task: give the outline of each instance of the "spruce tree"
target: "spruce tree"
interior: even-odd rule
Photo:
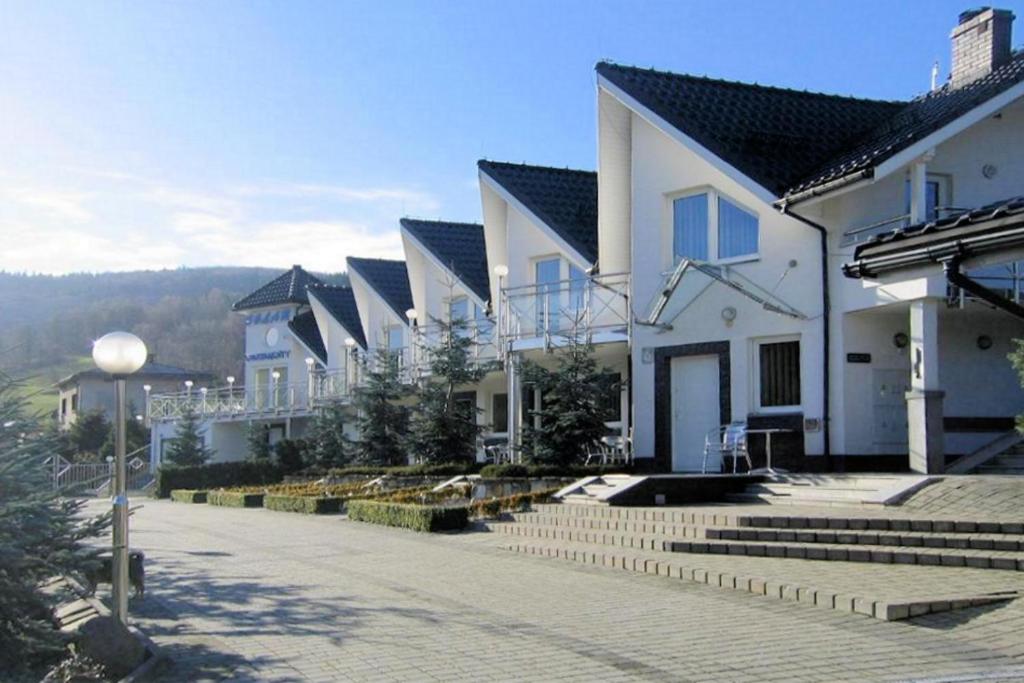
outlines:
[[[585,458],[588,448],[607,433],[605,422],[610,417],[602,399],[619,387],[608,369],[599,367],[593,356],[593,346],[576,335],[571,335],[566,346],[556,351],[557,365],[553,370],[528,361],[522,363],[523,382],[542,395],[541,408],[526,410],[523,433],[524,443],[530,459],[539,462],[558,465],[577,464]]]
[[[100,452],[112,429],[111,423],[100,409],[79,413],[76,417],[69,430],[68,437],[76,453],[75,460],[81,462],[97,462],[101,461]]]
[[[385,349],[377,349],[372,363],[363,362],[363,384],[355,389],[353,402],[357,412],[356,422],[359,434],[354,450],[356,460],[362,464],[375,465],[405,465],[408,461],[405,447],[408,428],[408,409],[398,402],[408,394],[408,389],[400,380],[398,357]]]
[[[134,453],[149,443],[149,433],[142,422],[135,418],[134,406],[129,404],[127,413],[128,417],[126,424],[126,454]],[[99,450],[102,459],[114,455],[114,442],[115,438],[114,425],[111,424],[107,436]],[[141,455],[137,453],[135,457]]]
[[[19,396],[19,385],[0,372],[0,680],[14,680],[24,677],[41,678],[31,672],[48,665],[64,652],[65,639],[52,625],[50,599],[39,590],[40,581],[64,574],[81,578],[81,572],[96,566],[98,551],[88,549],[83,543],[85,539],[99,535],[109,521],[109,516],[96,519],[82,518],[83,502],[62,499],[52,490],[47,461],[56,448],[52,435],[27,416],[26,402]]]
[[[206,464],[213,455],[213,451],[206,446],[199,424],[199,419],[194,410],[189,406],[177,422],[175,435],[172,442],[168,447],[166,457],[168,463],[178,466],[196,466]]]
[[[269,425],[265,423],[250,422],[247,427],[246,432],[246,437],[248,453],[248,459],[253,462],[268,462],[271,460],[272,450],[269,439]]]
[[[483,378],[490,368],[488,364],[474,364],[471,358],[472,350],[476,342],[466,334],[467,324],[462,319],[448,322],[432,319],[441,331],[439,343],[429,349],[430,376],[419,389],[418,402],[413,412],[410,429],[410,450],[421,461],[430,463],[451,462],[473,462],[476,457],[476,441],[481,429],[477,423],[478,409],[474,406],[459,405],[456,401],[457,387],[475,384]]]
[[[325,469],[344,466],[352,460],[353,444],[344,431],[345,424],[347,420],[346,409],[341,403],[329,402],[320,408],[313,420],[309,440],[309,458],[315,466]]]

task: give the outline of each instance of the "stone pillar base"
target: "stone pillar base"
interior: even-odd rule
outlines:
[[[944,472],[945,460],[944,447],[943,408],[944,390],[923,390],[915,389],[906,393],[908,417],[909,466],[912,471],[924,474],[937,474]]]

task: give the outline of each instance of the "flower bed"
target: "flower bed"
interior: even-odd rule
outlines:
[[[204,490],[175,489],[170,492],[170,499],[175,502],[192,503],[207,503],[208,496],[208,492]]]
[[[330,497],[303,495],[290,495],[266,494],[263,500],[263,505],[266,509],[279,511],[294,512],[309,514],[333,514],[341,512],[344,506],[345,499],[338,497]]]
[[[249,508],[261,507],[263,504],[264,492],[241,492],[230,490],[216,490],[208,492],[207,502],[211,505],[230,507]]]
[[[349,519],[354,520],[427,532],[433,532],[464,529],[468,523],[468,507],[445,507],[408,504],[371,500],[351,500],[347,506]]]
[[[476,501],[470,504],[470,511],[474,517],[496,517],[503,511],[527,511],[535,504],[541,504],[549,502],[558,489],[550,489],[548,490],[531,493],[516,494],[503,497]]]

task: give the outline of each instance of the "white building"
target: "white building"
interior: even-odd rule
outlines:
[[[149,402],[151,429],[151,463],[158,466],[174,437],[177,419],[190,409],[198,415],[206,445],[215,451],[213,462],[243,460],[248,454],[247,432],[250,425],[264,426],[271,445],[284,438],[301,438],[306,432],[310,418],[321,401],[348,401],[352,369],[345,340],[351,338],[354,345],[365,349],[365,341],[355,307],[355,299],[350,288],[328,285],[296,266],[234,304],[232,309],[246,317],[244,378],[227,377],[223,385],[210,386],[193,383],[182,390],[165,393],[153,392]]]
[[[602,63],[598,65],[600,252],[601,267],[632,272],[631,300],[635,318],[632,353],[635,454],[656,470],[697,471],[706,433],[722,424],[741,420],[753,429],[777,429],[774,454],[798,469],[907,467],[920,471],[939,471],[945,455],[963,455],[997,438],[1009,439],[1013,416],[1024,408],[1024,393],[1006,358],[1012,339],[1024,334],[1021,320],[952,286],[940,267],[880,268],[856,247],[873,237],[900,243],[894,236],[944,232],[948,223],[920,224],[1020,194],[1021,162],[1017,153],[1024,141],[1024,56],[1009,53],[1009,12],[966,13],[955,32],[952,81],[926,95],[906,102],[881,102],[721,81]],[[1007,274],[996,288],[1015,301],[1019,296],[1015,249],[1003,248],[996,254],[963,254],[962,268],[1000,263],[984,275]],[[843,266],[861,257],[847,272],[862,279],[844,277]]]

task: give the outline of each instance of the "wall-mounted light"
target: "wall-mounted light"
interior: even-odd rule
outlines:
[[[727,306],[722,309],[721,314],[722,319],[725,321],[726,326],[731,326],[735,320],[737,316],[737,309],[731,306]]]
[[[415,308],[410,308],[405,311],[406,318],[411,322],[415,321],[417,317],[417,312]]]
[[[893,343],[896,348],[901,349],[906,348],[909,344],[909,336],[903,332],[899,332],[893,335]]]
[[[987,350],[991,348],[993,344],[993,341],[991,337],[987,335],[979,335],[976,340],[977,346],[980,350]]]
[[[345,346],[350,350],[354,348],[356,344],[356,342],[353,337],[349,337],[344,340],[344,341]]]
[[[493,269],[494,274],[500,278],[506,277],[509,273],[509,269],[507,265],[501,264],[497,264]]]
[[[991,179],[995,177],[998,173],[998,169],[995,165],[991,164],[984,164],[981,171],[983,176],[987,179]]]
[[[308,369],[312,369],[313,366],[315,362],[314,358],[310,357],[306,357],[304,361]]]

